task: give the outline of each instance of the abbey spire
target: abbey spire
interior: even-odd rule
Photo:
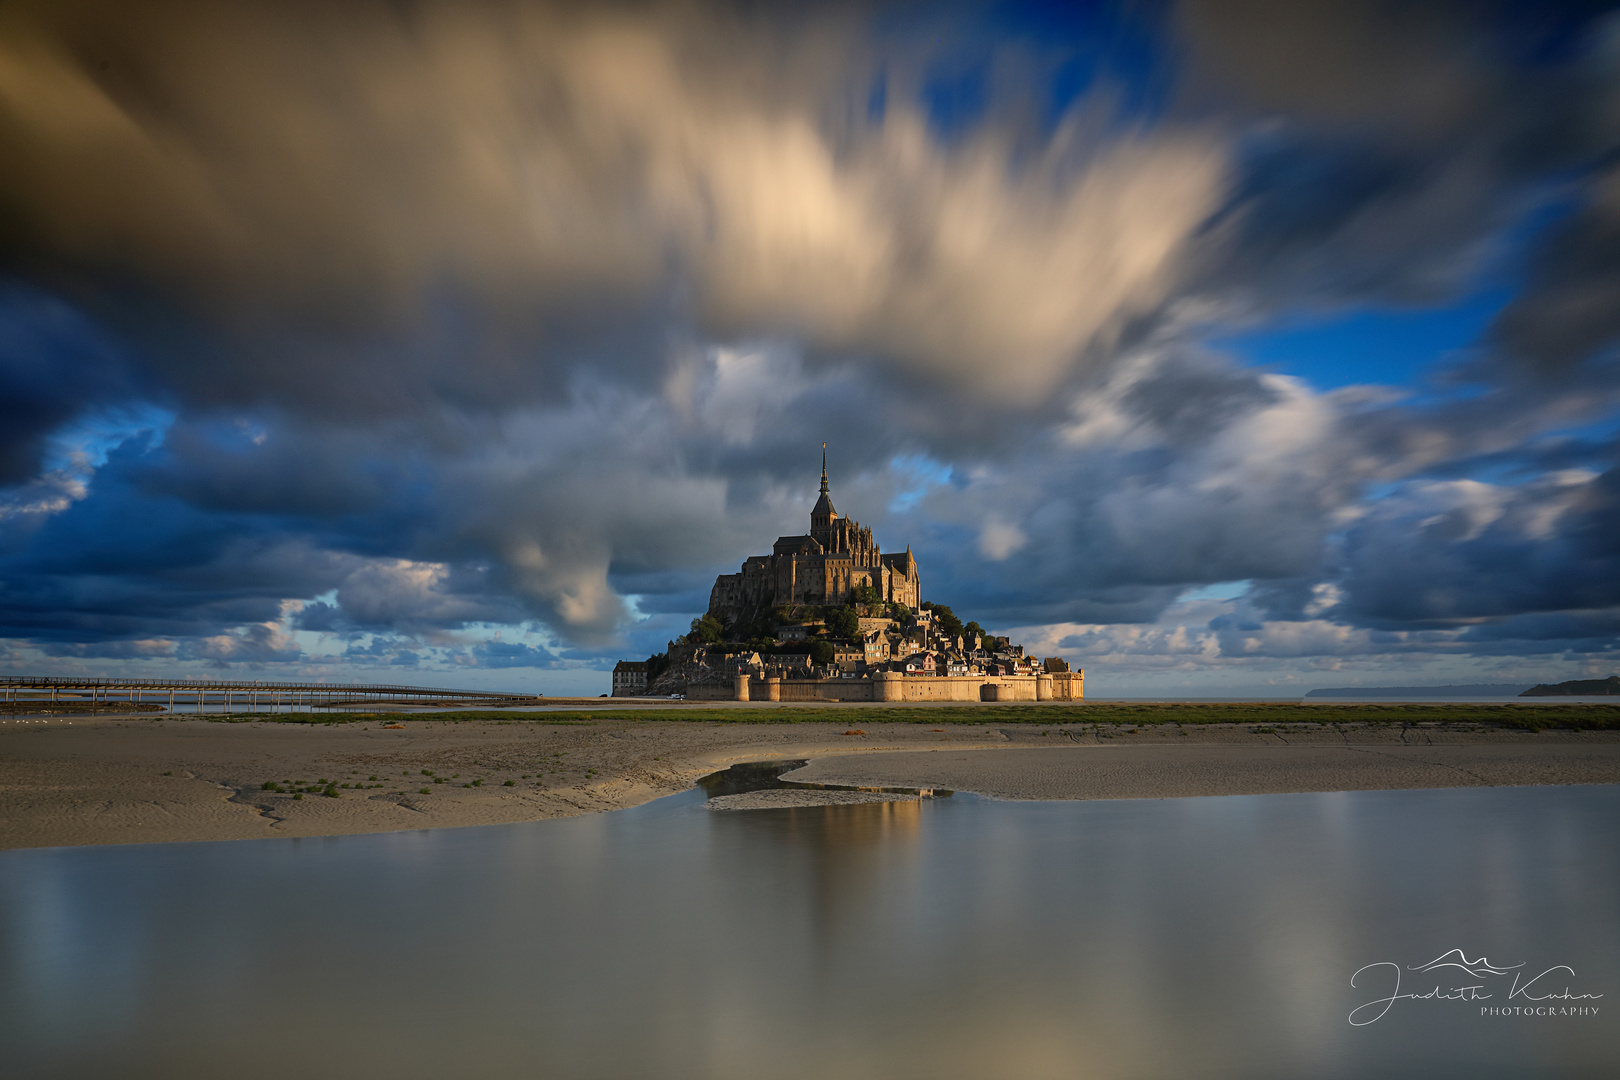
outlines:
[[[839,516],[831,503],[826,463],[826,446],[824,442],[822,468],[820,486],[820,496],[812,511],[812,535],[820,540],[822,536],[830,534],[832,524]]]

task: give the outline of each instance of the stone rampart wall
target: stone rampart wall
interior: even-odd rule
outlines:
[[[732,684],[707,683],[687,686],[685,696],[687,700],[734,700],[736,695]]]
[[[873,678],[843,679],[768,679],[757,676],[739,678],[726,682],[707,682],[686,687],[687,700],[824,701],[912,703],[955,701],[964,702],[1083,701],[1083,671],[1062,673],[1018,676],[903,676],[896,673],[883,673]]]
[[[874,701],[873,684],[870,679],[816,679],[812,680],[781,680],[778,701]],[[768,681],[756,678],[750,685],[750,696],[752,700],[770,700]]]
[[[729,684],[707,683],[690,686],[686,694],[689,700],[708,700],[889,702],[894,703],[967,702],[1083,701],[1083,672],[1019,676],[904,676],[897,673],[881,673],[874,678],[784,679],[739,676]]]

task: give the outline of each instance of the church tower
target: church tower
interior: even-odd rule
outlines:
[[[770,555],[752,557],[744,562],[738,574],[718,575],[711,593],[709,613],[728,625],[757,619],[783,604],[837,606],[852,602],[857,596],[902,604],[916,610],[921,599],[916,563],[909,549],[901,555],[883,555],[869,528],[838,514],[831,500],[824,442],[820,494],[812,510],[810,535],[779,536]]]
[[[834,523],[839,517],[830,499],[826,462],[826,444],[823,443],[823,462],[820,487],[820,496],[812,511],[811,518],[811,535],[822,547],[824,551],[834,551]]]

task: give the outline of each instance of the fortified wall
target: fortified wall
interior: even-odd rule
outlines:
[[[693,685],[687,690],[687,700],[892,702],[897,703],[944,701],[969,702],[1001,702],[1032,701],[1077,702],[1083,700],[1084,671],[998,676],[909,676],[896,672],[879,672],[868,678],[787,679],[746,674],[736,674],[729,687],[723,684]]]

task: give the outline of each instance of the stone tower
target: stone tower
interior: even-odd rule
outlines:
[[[819,498],[811,513],[811,529],[810,534],[822,547],[824,551],[833,549],[832,535],[839,516],[830,499],[829,484],[826,463],[826,446],[824,442]]]
[[[711,592],[709,613],[728,625],[762,618],[781,605],[837,606],[850,602],[860,590],[875,590],[879,600],[917,608],[921,600],[918,568],[909,548],[901,555],[884,555],[873,538],[872,530],[838,514],[830,497],[824,443],[820,492],[811,514],[809,535],[778,537],[770,555],[754,556],[745,561],[737,574],[719,575]]]

